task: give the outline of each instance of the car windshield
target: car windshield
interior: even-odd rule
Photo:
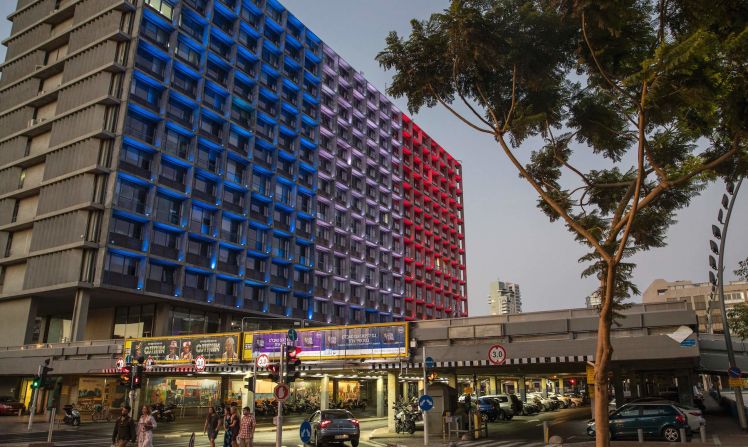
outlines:
[[[322,414],[322,419],[327,420],[353,419],[352,414],[346,411],[327,411]]]

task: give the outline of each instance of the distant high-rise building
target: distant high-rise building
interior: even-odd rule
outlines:
[[[514,283],[497,280],[490,283],[489,298],[489,307],[491,315],[517,314],[522,312],[521,305],[521,299],[520,286]]]
[[[598,307],[601,303],[601,296],[599,291],[596,291],[591,294],[585,298],[585,304],[587,308],[593,308]]]

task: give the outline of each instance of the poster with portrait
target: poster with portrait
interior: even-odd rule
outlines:
[[[159,337],[127,340],[125,344],[125,351],[134,361],[140,357],[147,359],[152,358],[156,364],[161,363],[190,363],[198,356],[202,355],[208,363],[231,363],[239,360],[239,333],[225,333],[221,334],[206,334],[190,336]]]

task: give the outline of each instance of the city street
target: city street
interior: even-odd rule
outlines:
[[[486,441],[492,440],[492,445],[521,445],[525,446],[542,445],[542,421],[550,421],[551,433],[560,435],[570,443],[588,440],[584,434],[584,425],[589,416],[589,408],[579,408],[538,414],[531,416],[519,416],[510,421],[489,423],[489,438],[475,441],[461,443],[461,445],[484,445]],[[55,432],[53,440],[57,446],[86,446],[107,445],[111,437],[112,423],[86,423],[77,429],[66,426]],[[186,446],[192,432],[196,431],[196,446],[209,446],[206,436],[202,434],[202,423],[195,419],[188,421],[178,421],[174,423],[161,423],[155,431],[154,446]],[[423,441],[421,428],[413,435],[389,436],[386,432],[387,420],[382,418],[361,421],[362,436],[360,445],[380,447],[389,444],[421,445]],[[33,433],[25,433],[25,424],[14,417],[0,418],[0,427],[11,433],[4,436],[0,441],[1,446],[23,445],[30,442],[44,442],[48,433],[40,431],[44,426],[40,423],[35,424]],[[270,426],[259,426],[255,436],[255,446],[275,446],[275,432]],[[284,430],[283,446],[301,446],[297,425],[292,425]],[[441,437],[434,437],[431,443],[438,445],[443,443]],[[223,437],[221,433],[218,444],[222,444]]]

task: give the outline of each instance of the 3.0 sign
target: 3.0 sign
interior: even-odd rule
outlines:
[[[498,344],[490,347],[488,354],[488,358],[489,362],[495,365],[501,365],[505,363],[506,359],[506,351],[504,347]]]

